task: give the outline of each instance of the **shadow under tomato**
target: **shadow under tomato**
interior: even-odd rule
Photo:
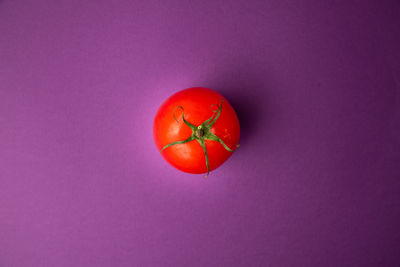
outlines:
[[[270,96],[269,98],[268,86],[264,84],[266,79],[264,74],[257,75],[247,72],[243,73],[238,70],[235,71],[229,71],[214,80],[214,81],[206,83],[208,87],[216,90],[222,94],[231,104],[235,110],[238,116],[240,122],[241,130],[240,144],[244,145],[260,131],[267,131],[270,126],[270,121],[272,114]]]

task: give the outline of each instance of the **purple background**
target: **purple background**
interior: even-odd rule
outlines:
[[[245,0],[179,1],[34,1],[0,0],[0,266],[350,266],[400,266],[400,1],[250,1]],[[203,86],[216,89],[230,101],[238,113],[242,128],[241,148],[206,180],[202,175],[189,175],[173,169],[160,156],[153,142],[152,129],[153,116],[161,103],[174,92],[191,86]]]

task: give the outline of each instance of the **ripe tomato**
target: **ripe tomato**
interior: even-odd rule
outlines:
[[[177,92],[166,100],[161,106],[157,112],[154,121],[153,133],[155,142],[158,149],[167,162],[176,168],[182,171],[192,173],[206,173],[217,168],[229,158],[238,146],[240,131],[239,121],[233,108],[225,98],[214,90],[200,87],[194,87]]]

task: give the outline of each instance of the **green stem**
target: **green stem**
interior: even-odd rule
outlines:
[[[183,144],[191,141],[195,139],[193,138],[195,137],[191,136],[185,140],[181,141],[177,141],[169,144],[163,147],[160,152],[161,152],[165,149],[173,145],[179,144]]]
[[[206,162],[207,172],[206,178],[209,174],[209,159],[205,143],[205,140],[217,141],[229,152],[235,151],[231,149],[223,142],[223,140],[214,134],[210,131],[212,127],[215,123],[219,117],[222,111],[223,101],[221,97],[221,102],[220,106],[214,104],[210,107],[213,113],[210,118],[205,121],[197,127],[187,121],[184,117],[184,110],[182,106],[175,107],[172,113],[175,120],[179,123],[174,114],[176,109],[178,108],[182,110],[182,120],[188,127],[192,129],[192,133],[190,137],[185,140],[181,141],[176,141],[166,145],[162,148],[160,152],[162,152],[167,148],[174,145],[180,144],[184,144],[194,140],[198,141],[204,152]],[[216,111],[212,110],[213,106],[217,106],[218,108]]]
[[[197,140],[203,149],[204,153],[205,153],[205,157],[207,170],[207,175],[205,176],[206,178],[209,174],[209,162],[206,146],[204,140],[205,139],[197,139]]]

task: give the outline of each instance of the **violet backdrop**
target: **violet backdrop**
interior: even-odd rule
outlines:
[[[394,0],[380,1],[323,1],[317,0],[295,1],[198,0],[100,1],[0,0],[0,266],[341,266],[400,266],[400,2]],[[160,104],[175,91],[194,86],[210,87],[222,93],[237,110],[242,129],[241,147],[229,160],[206,179],[201,175],[189,175],[173,169],[161,157],[154,144],[152,134],[153,117]]]

